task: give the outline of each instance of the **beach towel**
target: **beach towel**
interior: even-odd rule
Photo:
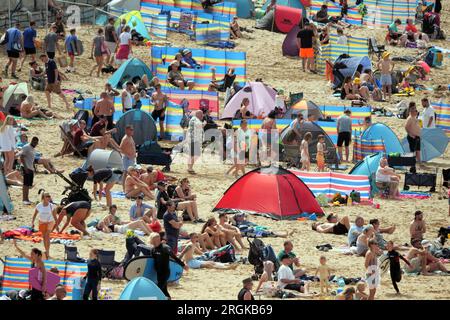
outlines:
[[[125,199],[126,197],[125,193],[121,191],[111,191],[111,194],[112,198],[119,199]]]
[[[405,199],[427,199],[431,198],[431,193],[426,192],[410,191],[401,191],[400,194],[400,198]]]
[[[20,234],[15,233],[12,237],[12,238],[25,241],[30,241],[35,243],[39,243],[43,241],[42,234],[41,232],[35,232],[30,235],[26,235]],[[76,241],[81,239],[81,235],[77,234],[59,233],[51,233],[50,236],[51,239],[60,239]]]

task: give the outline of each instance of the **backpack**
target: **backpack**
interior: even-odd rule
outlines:
[[[252,241],[250,241],[248,237],[247,239],[250,245],[249,249],[248,258],[249,263],[253,265],[255,270],[256,275],[261,275],[263,272],[264,266],[263,268],[264,248],[265,246],[263,241],[257,238],[256,238]]]
[[[347,201],[346,200],[341,194],[341,193],[337,192],[339,193],[335,193],[332,199],[332,201],[333,203],[338,202],[341,204],[346,204]]]
[[[358,192],[354,190],[353,189],[349,196],[352,200],[352,202],[360,203],[361,201],[361,196],[360,192]]]
[[[430,67],[437,67],[442,66],[443,56],[443,55],[442,51],[433,47],[434,48],[430,48],[427,53],[424,60]]]
[[[231,263],[236,261],[234,247],[230,244],[227,245],[211,252],[209,256],[212,261],[214,261],[224,263]]]

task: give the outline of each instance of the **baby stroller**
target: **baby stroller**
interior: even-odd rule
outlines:
[[[65,196],[61,201],[61,204],[66,204],[71,203],[77,201],[87,201],[91,203],[92,199],[89,195],[88,191],[84,188],[84,184],[88,177],[88,172],[81,168],[76,168],[73,172],[69,174],[70,180],[60,173],[56,174],[70,185],[66,186],[64,192],[61,194]]]

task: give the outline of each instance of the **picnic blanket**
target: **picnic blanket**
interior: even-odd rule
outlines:
[[[18,231],[12,230],[11,231],[7,231],[2,234],[7,238],[11,239],[12,238],[25,241],[30,241],[36,243],[43,241],[42,234],[41,232],[36,232],[32,233],[29,235],[25,235]],[[51,233],[50,236],[51,239],[59,239],[76,241],[81,239],[81,235],[77,234],[59,233]]]
[[[29,284],[28,273],[31,268],[31,262],[28,260],[23,258],[5,257],[3,279],[0,289],[0,295],[3,295],[12,290],[16,290],[29,289]],[[84,277],[87,272],[87,265],[84,263],[78,263],[50,260],[44,261],[45,267],[48,271],[55,266],[58,270],[61,279],[60,283],[66,288],[68,298],[72,300],[72,293],[75,280]]]

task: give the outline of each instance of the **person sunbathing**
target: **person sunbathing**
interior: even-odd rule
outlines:
[[[216,68],[212,66],[211,70],[212,74],[212,79],[209,86],[208,91],[213,91],[226,92],[227,89],[232,87],[233,84],[236,78],[235,69],[233,68],[229,68],[223,79],[219,80],[216,79]]]
[[[80,120],[78,124],[79,125],[75,124],[71,126],[71,134],[73,138],[73,144],[79,152],[86,150],[88,155],[94,150],[100,148],[104,145],[104,141],[101,141],[101,137],[93,137],[89,136],[85,130],[86,128],[86,123],[84,120]]]
[[[386,157],[383,157],[380,161],[379,167],[376,172],[376,181],[377,187],[382,188],[389,187],[389,198],[398,200],[400,195],[399,189],[398,189],[400,181],[401,176],[395,173],[393,168],[388,166],[388,162]]]
[[[29,119],[40,117],[47,119],[49,119],[53,118],[53,113],[45,109],[43,109],[38,106],[34,102],[33,96],[29,95],[22,103],[20,107],[20,115],[22,118]]]
[[[174,86],[179,88],[183,91],[187,85],[188,89],[189,90],[193,90],[195,83],[192,81],[186,80],[179,69],[179,64],[177,61],[173,61],[170,65],[170,70],[167,75],[167,81]]]
[[[140,195],[136,198],[136,202],[130,207],[129,216],[131,221],[134,221],[141,220],[149,224],[154,223],[157,219],[156,208],[143,202],[143,197],[144,196]]]
[[[194,269],[206,268],[211,269],[231,269],[233,270],[237,268],[237,264],[232,264],[201,260],[194,257],[195,254],[202,255],[204,254],[200,247],[199,242],[199,235],[195,233],[189,234],[190,240],[180,254],[179,258],[185,261],[189,268]]]
[[[365,227],[364,227],[363,231],[358,237],[356,241],[356,254],[359,256],[365,256],[367,252],[369,249],[369,241],[373,239],[374,239],[375,235],[374,227],[370,224]]]
[[[217,221],[214,217],[210,217],[203,226],[201,232],[202,234],[206,232],[212,240],[212,241],[216,248],[219,248],[225,245],[226,245],[226,238],[225,233],[221,231],[218,224],[217,225]]]
[[[228,217],[226,213],[220,213],[219,216],[219,227],[221,231],[225,233],[226,240],[231,243],[236,250],[239,248],[236,242],[237,241],[242,249],[246,249],[246,248],[242,240],[242,238],[240,230],[236,227],[228,223]]]
[[[97,224],[96,229],[105,233],[112,233],[112,232],[124,234],[129,230],[139,230],[145,233],[145,235],[149,235],[153,232],[147,225],[144,221],[140,220],[129,222],[122,222],[116,214],[117,210],[117,206],[113,205],[109,209],[109,214],[101,221]]]
[[[354,88],[351,77],[347,77],[344,79],[344,83],[343,86],[341,90],[341,99],[344,100],[359,100],[362,98],[361,97],[357,91],[354,91]]]
[[[407,260],[410,262],[411,266],[405,266],[405,270],[409,273],[421,273],[426,276],[432,275],[432,272],[437,271],[441,271],[445,273],[449,273],[449,272],[439,259],[433,256],[423,247],[421,243],[422,241],[418,239],[414,239],[412,242],[413,248],[410,249],[406,256]]]
[[[239,27],[238,21],[238,17],[234,15],[233,20],[230,25],[230,39],[236,39],[241,38],[243,37],[240,26]]]
[[[183,203],[183,206],[186,206],[187,211],[191,221],[195,223],[204,223],[205,221],[199,218],[196,199],[196,195],[192,193],[189,182],[188,178],[184,178],[179,181],[179,185],[176,187],[173,199],[180,205],[180,203]],[[189,211],[188,209],[187,207],[189,207]]]
[[[137,170],[133,167],[129,167],[127,171],[128,174],[125,180],[125,194],[127,198],[134,198],[143,193],[146,197],[152,200],[155,198],[152,191],[146,183],[140,179]]]
[[[314,222],[311,229],[320,233],[330,233],[338,235],[343,235],[347,233],[350,228],[349,216],[345,216],[339,219],[338,215],[331,214],[327,216],[327,223],[320,223]]]
[[[150,165],[144,171],[140,173],[140,177],[139,178],[147,184],[151,190],[153,190],[157,188],[156,184],[160,181],[164,181],[173,182],[177,180],[177,178],[168,175],[163,173],[161,170],[155,169]]]

